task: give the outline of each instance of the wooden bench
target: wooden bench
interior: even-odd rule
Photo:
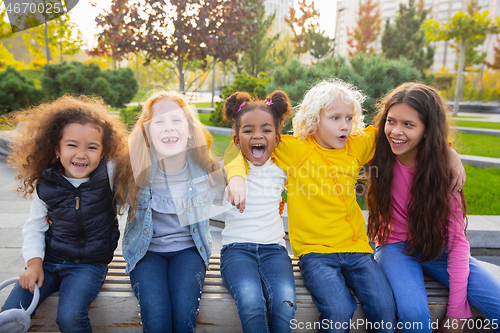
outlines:
[[[94,332],[142,332],[139,306],[131,287],[128,275],[125,274],[125,261],[121,255],[117,253],[109,266],[109,271],[101,292],[90,307],[89,314]],[[217,255],[210,258],[210,268],[207,272],[202,297],[200,303],[200,310],[197,322],[197,332],[232,333],[242,332],[235,302],[223,284],[220,272],[220,259]],[[309,292],[305,287],[299,271],[298,258],[292,258],[293,267],[296,284],[296,295],[297,309],[295,318],[298,323],[310,323],[318,321],[319,314]],[[57,292],[45,300],[37,310],[37,315],[33,317],[30,332],[58,332],[58,327],[55,322],[58,299]],[[429,306],[433,320],[444,318],[448,299],[448,289],[440,283],[426,276],[426,287],[428,294]],[[353,320],[363,319],[364,315],[359,302]],[[473,308],[473,314],[475,318],[481,314]],[[317,330],[296,330],[306,332],[313,332]],[[352,332],[367,332],[361,329]]]

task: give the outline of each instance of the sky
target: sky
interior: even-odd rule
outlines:
[[[95,17],[100,13],[110,8],[111,0],[80,0],[76,7],[71,12],[72,19],[78,26],[82,33],[85,40],[87,40],[87,44],[92,45],[95,34],[99,33],[99,29],[95,25]],[[335,23],[335,6],[336,0],[314,0],[316,6],[320,11],[320,26],[330,37],[334,37]]]

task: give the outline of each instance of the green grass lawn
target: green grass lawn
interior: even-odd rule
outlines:
[[[467,205],[467,213],[470,215],[500,215],[500,168],[484,168],[465,165],[465,167],[467,178],[464,188],[464,193]]]
[[[450,126],[467,127],[476,128],[495,129],[500,130],[500,123],[494,122],[485,122],[477,121],[457,120],[452,120],[454,121],[450,121]]]
[[[211,106],[211,102],[201,102],[197,103],[192,103],[198,108],[210,108]]]
[[[232,140],[232,137],[224,135],[214,134],[213,135],[214,139],[214,143],[212,145],[212,151],[219,157],[223,157],[225,151],[229,144]]]
[[[456,138],[452,140],[454,144],[453,146],[457,152],[461,154],[481,156],[497,158],[500,158],[500,136],[490,136],[474,134],[462,133],[456,133]]]
[[[199,113],[198,115],[201,122],[205,125],[210,126],[214,126],[214,125],[210,120],[210,113]]]

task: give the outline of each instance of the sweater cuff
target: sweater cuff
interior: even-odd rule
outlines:
[[[459,307],[452,307],[448,306],[446,316],[449,317],[463,319],[472,317],[471,311],[470,308],[468,301],[464,301],[466,302]]]

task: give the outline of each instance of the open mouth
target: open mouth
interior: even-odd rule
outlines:
[[[398,147],[399,147],[407,143],[409,141],[407,140],[399,140],[391,138],[391,143],[392,141],[393,146]]]
[[[88,164],[80,163],[78,163],[72,162],[72,165],[77,168],[84,168],[88,166]]]
[[[264,157],[265,155],[266,150],[266,146],[263,144],[254,144],[251,146],[251,150],[252,156],[256,159],[260,159]]]
[[[338,137],[339,140],[344,141],[347,139],[347,135],[342,135]]]
[[[166,137],[168,138],[164,138],[160,141],[163,143],[167,145],[175,145],[179,140],[179,138],[173,137]]]

